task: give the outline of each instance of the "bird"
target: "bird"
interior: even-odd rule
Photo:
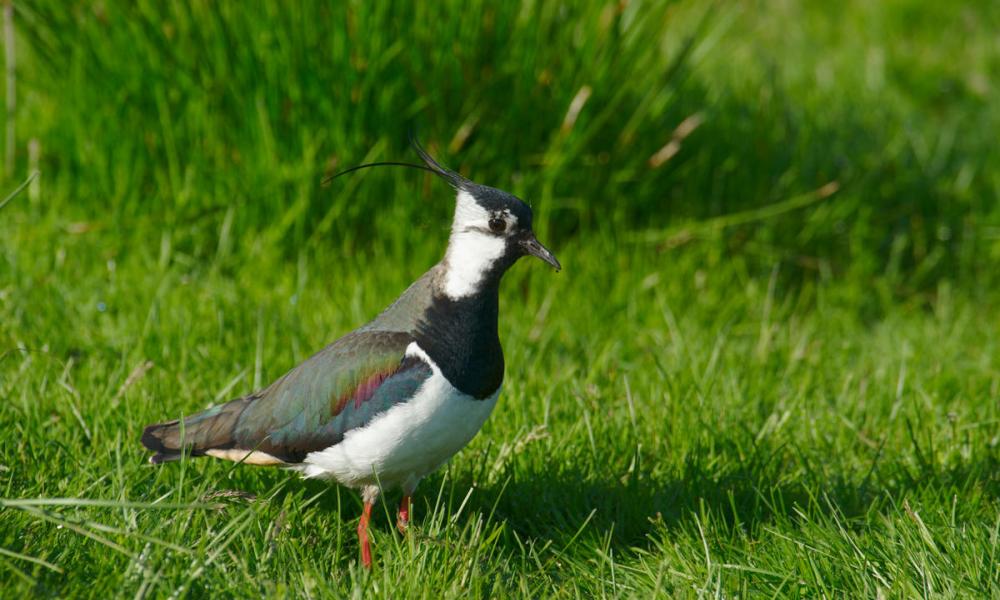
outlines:
[[[306,478],[326,479],[359,491],[364,505],[357,529],[361,565],[371,569],[372,555],[368,532],[373,506],[383,491],[402,490],[396,527],[405,534],[410,520],[412,495],[422,479],[439,468],[473,439],[495,407],[504,381],[505,362],[498,330],[500,278],[523,256],[537,257],[559,272],[561,265],[553,253],[539,242],[534,231],[531,207],[511,193],[474,182],[441,165],[411,137],[411,143],[424,165],[394,163],[430,171],[448,183],[456,192],[454,213],[445,255],[372,320],[331,343],[263,389],[184,418],[146,426],[141,437],[154,465],[202,455],[252,465],[273,465],[297,470]]]

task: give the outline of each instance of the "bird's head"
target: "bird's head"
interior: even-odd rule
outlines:
[[[501,275],[522,256],[531,255],[546,262],[558,271],[562,266],[553,254],[537,240],[533,228],[531,208],[523,201],[508,192],[473,182],[452,171],[441,166],[414,141],[414,146],[427,167],[450,183],[457,191],[455,214],[446,259],[445,293],[453,297],[462,297],[476,292],[484,285],[498,281]]]

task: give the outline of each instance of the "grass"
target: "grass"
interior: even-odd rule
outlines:
[[[1000,325],[996,320],[1000,170],[995,33],[1000,16],[991,2],[944,9],[898,0],[874,5],[847,2],[836,15],[822,4],[687,3],[508,3],[481,6],[346,4],[299,13],[263,4],[247,8],[206,3],[14,3],[18,37],[17,171],[3,178],[3,197],[36,168],[42,176],[0,209],[0,585],[4,597],[357,597],[1000,597]],[[503,397],[479,438],[418,490],[412,535],[402,538],[391,525],[392,495],[376,518],[373,571],[358,568],[355,529],[361,503],[353,492],[277,471],[201,460],[152,468],[137,440],[143,426],[254,390],[373,315],[442,255],[452,201],[444,185],[408,170],[373,170],[320,187],[323,173],[366,160],[406,159],[405,130],[414,124],[430,149],[477,180],[511,189],[534,204],[540,237],[566,266],[559,275],[525,260],[504,281],[500,325],[508,364]],[[37,164],[26,150],[32,139],[41,150]]]

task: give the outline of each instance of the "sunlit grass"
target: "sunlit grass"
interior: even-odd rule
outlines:
[[[987,597],[1000,595],[1000,322],[996,321],[997,110],[979,91],[995,85],[995,8],[988,4],[959,10],[960,39],[940,26],[932,8],[900,1],[875,8],[848,3],[834,21],[823,7],[720,5],[712,9],[665,3],[486,4],[452,11],[433,3],[391,9],[384,2],[337,6],[312,13],[211,3],[72,6],[42,2],[17,5],[22,65],[18,136],[41,140],[40,194],[20,193],[0,210],[0,596],[377,597]],[[201,460],[152,467],[138,441],[143,425],[189,413],[263,386],[328,342],[372,317],[443,253],[452,199],[446,185],[409,170],[372,170],[320,187],[323,173],[365,160],[406,159],[405,131],[413,125],[443,161],[533,202],[540,237],[565,264],[561,274],[526,259],[503,282],[500,328],[507,361],[504,394],[479,438],[418,490],[410,536],[395,532],[391,494],[376,513],[373,571],[358,567],[357,494],[287,472]],[[25,157],[18,155],[19,175],[3,181],[3,198],[24,180]]]

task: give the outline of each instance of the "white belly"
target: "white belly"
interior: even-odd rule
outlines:
[[[348,432],[341,442],[329,448],[308,454],[301,469],[306,477],[330,477],[347,486],[358,487],[380,484],[383,488],[402,487],[409,493],[421,478],[435,470],[466,445],[476,435],[496,404],[500,389],[487,399],[479,400],[461,392],[449,383],[437,366],[416,343],[410,343],[406,355],[416,355],[431,365],[432,373],[410,400],[394,406],[365,426]]]

